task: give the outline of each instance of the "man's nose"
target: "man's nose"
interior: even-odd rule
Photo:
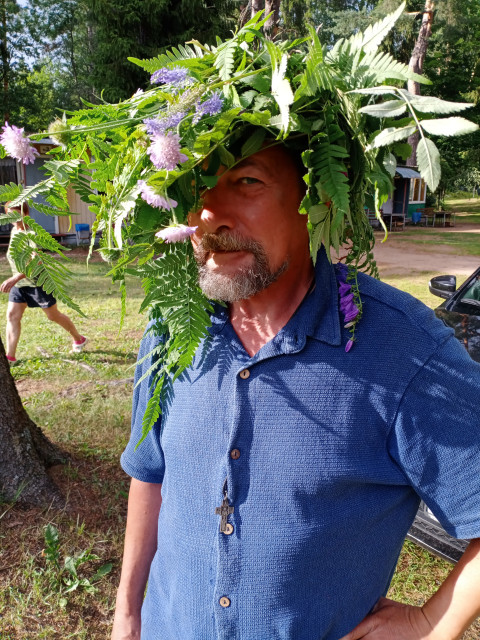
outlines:
[[[233,229],[235,225],[234,217],[227,198],[217,186],[205,192],[203,199],[203,205],[199,212],[192,215],[192,222],[199,227],[198,231],[202,233],[218,233],[225,230]]]

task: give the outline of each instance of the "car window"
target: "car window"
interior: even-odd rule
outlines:
[[[461,300],[462,303],[480,307],[480,277],[477,276],[476,280],[474,282],[467,290],[462,297]]]

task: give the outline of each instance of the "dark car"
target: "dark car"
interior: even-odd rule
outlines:
[[[480,267],[457,290],[455,276],[444,275],[433,278],[428,285],[431,293],[445,299],[443,303],[435,309],[435,314],[447,325],[454,329],[456,338],[463,344],[473,359],[480,362]],[[453,563],[457,562],[467,545],[469,541],[455,539],[446,533],[428,507],[422,502],[414,522],[407,537],[433,553]]]

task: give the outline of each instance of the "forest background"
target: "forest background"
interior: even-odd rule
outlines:
[[[276,38],[291,38],[306,35],[308,23],[316,28],[323,43],[332,44],[337,39],[363,29],[374,20],[384,17],[398,6],[398,0],[239,0],[120,0],[114,3],[102,0],[0,0],[0,111],[4,120],[24,128],[29,133],[42,131],[64,111],[81,107],[84,100],[92,103],[117,101],[129,97],[139,88],[146,88],[149,78],[141,69],[128,61],[128,57],[152,58],[168,48],[195,38],[200,41],[214,43],[216,36],[227,38],[237,25],[265,6],[274,10]],[[432,82],[421,91],[447,100],[472,102],[476,105],[469,113],[470,119],[480,123],[480,0],[408,0],[406,12],[384,45],[398,60],[409,64],[427,8],[431,10],[431,34],[428,40],[423,71]],[[458,188],[472,190],[480,186],[480,133],[468,136],[439,139],[443,177],[439,189],[441,200],[446,190]]]

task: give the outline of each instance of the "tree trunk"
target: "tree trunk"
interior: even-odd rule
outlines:
[[[278,30],[279,15],[280,9],[280,0],[265,0],[265,15],[272,14],[267,21],[264,26],[264,31],[266,36],[270,39],[274,39],[277,34]]]
[[[3,344],[0,339],[0,498],[6,502],[15,501],[32,506],[43,506],[53,504],[59,507],[63,506],[64,502],[59,491],[47,474],[46,469],[51,466],[65,462],[66,456],[53,444],[45,436],[29,417],[22,404],[5,355]]]
[[[432,27],[435,4],[434,0],[426,0],[422,21],[418,37],[416,42],[410,59],[409,66],[410,70],[418,74],[422,74],[429,39],[432,32]],[[419,137],[418,133],[409,137],[408,142],[412,148],[412,153],[410,157],[407,161],[407,166],[416,166],[416,155]],[[408,90],[415,95],[420,95],[420,84],[412,80],[408,80]]]

